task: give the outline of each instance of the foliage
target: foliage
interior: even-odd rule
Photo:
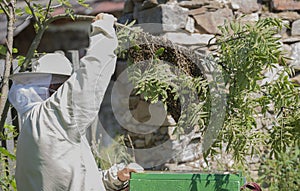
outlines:
[[[259,178],[262,183],[264,187],[268,187],[270,191],[271,190],[279,190],[284,191],[295,190],[299,190],[300,174],[299,169],[300,171],[300,150],[298,145],[293,148],[289,148],[284,152],[278,153],[277,160],[269,158],[264,158],[261,166],[260,171],[261,176]]]
[[[128,51],[130,46],[135,46],[138,50],[138,46],[136,46],[135,45],[136,43],[134,39],[138,38],[137,37],[137,35],[142,31],[138,28],[130,28],[134,26],[135,22],[135,21],[130,22],[132,23],[126,23],[124,26],[116,25],[116,34],[118,38],[118,46],[116,50],[115,49],[115,53],[119,59],[127,60]]]
[[[193,78],[187,75],[178,69],[167,63],[163,62],[155,58],[147,62],[147,66],[142,66],[145,64],[141,63],[136,66],[131,68],[130,72],[130,79],[133,83],[137,89],[136,94],[142,94],[145,100],[151,103],[156,103],[160,101],[164,103],[165,108],[168,109],[167,106],[168,99],[170,94],[174,94],[174,101],[180,100],[181,108],[181,115],[178,122],[178,126],[177,130],[182,131],[185,129],[181,127],[192,127],[199,124],[199,121],[206,117],[206,112],[203,111],[203,100],[201,103],[198,98],[199,91],[207,91],[207,84],[205,80],[201,77]],[[143,72],[144,67],[148,67]],[[204,121],[202,123],[201,127],[203,127]]]
[[[68,0],[59,0],[55,2],[51,0],[45,3],[45,2],[40,3],[36,1],[25,0],[26,5],[23,7],[15,7],[14,10],[16,16],[22,16],[26,15],[33,20],[33,24],[35,29],[36,35],[25,57],[20,57],[19,62],[19,66],[21,66],[21,71],[28,70],[30,61],[34,57],[36,49],[37,49],[41,39],[44,32],[47,28],[49,24],[56,20],[63,18],[70,18],[74,20],[76,16],[73,9],[74,3]],[[89,8],[88,4],[83,0],[76,1],[77,4],[86,8]],[[64,10],[64,14],[54,15],[53,13],[56,8],[61,8]],[[1,9],[4,13],[8,13],[7,7],[1,4]]]
[[[111,145],[107,147],[103,147],[99,142],[93,144],[92,147],[93,154],[97,163],[98,167],[104,170],[109,168],[115,164],[123,163],[125,164],[129,164],[129,163],[134,161],[136,159],[130,155],[129,154],[128,149],[125,145],[124,140],[124,136],[118,136]],[[134,157],[134,152],[133,155]]]
[[[128,28],[134,23],[131,23],[126,26],[117,27],[117,34],[119,41],[119,46],[116,53],[117,53],[118,58],[127,60],[129,64],[127,69],[129,78],[135,89],[133,92],[138,95],[142,95],[143,98],[150,103],[163,102],[165,109],[172,113],[173,112],[179,113],[179,119],[175,119],[179,122],[175,132],[178,136],[185,131],[199,125],[200,129],[204,127],[204,122],[207,118],[207,108],[206,101],[207,97],[208,85],[202,75],[197,75],[193,76],[187,75],[189,69],[179,66],[182,62],[180,61],[184,60],[184,64],[188,65],[191,61],[186,59],[182,52],[173,47],[170,42],[166,42],[153,38],[147,34],[142,32],[140,28]]]
[[[4,147],[0,146],[0,167],[1,171],[0,176],[0,189],[4,191],[7,191],[16,190],[16,183],[14,178],[14,174],[11,173],[14,172],[14,163],[16,158],[14,153],[12,153],[6,149]],[[5,141],[9,140],[13,140],[17,135],[15,128],[13,126],[6,124],[5,127],[6,131],[5,132],[0,134],[0,140]]]
[[[232,153],[236,162],[244,163],[246,156],[261,155],[261,147],[269,151],[267,158],[269,158],[268,162],[275,160],[272,175],[267,172],[274,179],[270,179],[272,185],[276,182],[284,181],[285,182],[289,181],[287,171],[282,171],[279,167],[284,161],[283,154],[288,150],[292,153],[298,149],[299,141],[299,130],[300,126],[298,109],[300,105],[299,98],[299,90],[289,81],[290,69],[286,64],[286,60],[281,49],[280,39],[274,36],[282,27],[281,20],[270,18],[260,20],[254,24],[248,24],[242,25],[237,22],[230,23],[224,27],[220,27],[222,35],[216,39],[220,45],[218,50],[220,63],[222,64],[225,81],[229,89],[228,100],[227,114],[223,129],[214,145],[207,154],[213,154],[218,153],[218,149],[226,144],[226,153]],[[267,80],[264,74],[269,71],[277,71],[273,80]],[[291,168],[289,173],[296,173],[295,168]],[[275,174],[281,174],[281,179],[276,178]],[[295,161],[296,166],[300,164]]]
[[[261,138],[258,131],[252,131],[256,126],[257,107],[259,107],[259,103],[257,99],[266,99],[265,97],[259,96],[262,94],[260,85],[257,83],[263,79],[263,71],[272,68],[278,61],[280,52],[278,49],[280,44],[277,39],[272,36],[277,32],[272,29],[280,24],[279,23],[267,20],[262,20],[254,25],[247,24],[243,26],[238,23],[231,23],[220,28],[222,35],[216,40],[220,45],[218,50],[219,56],[219,61],[223,67],[223,74],[229,91],[228,98],[227,115],[223,130],[218,140],[223,142],[228,143],[226,150],[229,152],[234,152],[234,157],[239,161],[243,161],[245,155],[250,148],[254,149],[253,145],[255,145],[253,141]],[[214,145],[220,145],[217,141]],[[213,152],[214,148],[213,148],[208,152]],[[265,103],[270,102],[269,98]]]

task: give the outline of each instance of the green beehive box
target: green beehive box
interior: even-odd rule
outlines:
[[[240,191],[240,187],[245,183],[245,179],[242,177],[241,173],[234,173],[228,174],[218,173],[214,174],[202,173],[175,172],[157,172],[147,171],[144,173],[132,173],[130,181],[130,191]]]

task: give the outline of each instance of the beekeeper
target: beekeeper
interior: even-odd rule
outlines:
[[[25,72],[12,75],[13,84],[9,94],[9,100],[16,109],[21,117],[22,128],[17,143],[16,179],[18,191],[88,191],[117,190],[123,187],[129,178],[129,173],[135,170],[114,165],[109,171],[99,171],[86,138],[86,130],[98,114],[103,97],[112,75],[115,69],[116,59],[114,52],[117,46],[117,38],[113,26],[115,19],[111,14],[98,14],[92,25],[93,29],[90,39],[90,45],[86,55],[80,61],[80,68],[71,75],[72,71],[71,63],[61,54],[47,54],[39,59],[33,66],[33,72]]]

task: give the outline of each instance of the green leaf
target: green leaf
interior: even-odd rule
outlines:
[[[16,7],[15,12],[17,16],[21,16],[25,13],[24,12],[22,8],[17,8]]]
[[[0,55],[6,55],[7,51],[7,49],[4,45],[0,45]]]
[[[18,53],[18,49],[17,48],[13,48],[12,52],[14,53]]]
[[[87,1],[85,0],[78,0],[78,4],[79,4],[84,7],[87,8],[89,8],[89,4],[85,3]]]
[[[12,154],[4,148],[0,146],[0,154],[4,154],[3,155],[8,157],[13,160],[17,159],[16,158],[15,155]]]
[[[162,47],[158,49],[155,53],[156,56],[158,57],[162,55],[164,53],[165,49],[165,48]]]
[[[58,2],[59,2],[63,5],[68,7],[72,7],[72,3],[71,5],[70,1],[66,0],[58,0]]]
[[[24,62],[26,57],[24,56],[19,55],[19,57],[18,55],[16,59],[18,60],[18,66],[22,66],[22,65]]]
[[[24,9],[25,13],[31,15],[32,15],[31,9],[27,6],[25,6]]]

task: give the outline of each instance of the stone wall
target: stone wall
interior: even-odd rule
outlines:
[[[127,0],[125,4],[124,15],[118,20],[121,22],[136,20],[139,25],[147,31],[166,38],[177,44],[188,47],[206,54],[211,51],[206,44],[215,42],[209,40],[215,35],[220,33],[218,26],[223,25],[225,20],[231,20],[244,14],[243,22],[249,22],[256,21],[261,18],[272,17],[280,18],[289,27],[282,30],[278,35],[281,39],[283,49],[287,51],[287,56],[292,58],[289,64],[296,70],[300,70],[300,2],[289,0],[285,1],[277,0],[263,0],[259,1],[255,0],[193,0],[189,1],[161,0]],[[179,140],[174,137],[172,133],[176,124],[173,118],[166,114],[163,110],[161,105],[150,105],[140,97],[136,96],[132,96],[132,88],[128,81],[122,72],[126,68],[126,64],[118,62],[116,81],[111,83],[110,87],[112,90],[107,97],[112,100],[111,105],[107,104],[103,104],[101,113],[112,112],[118,125],[119,133],[124,135],[126,143],[130,151],[134,156],[135,160],[145,167],[157,169],[166,168],[173,170],[179,169],[184,170],[203,170],[207,167],[202,156],[201,149],[199,142],[201,136],[194,132],[190,132]],[[212,164],[216,170],[219,163],[223,170],[231,170],[233,165],[233,161],[229,155],[220,155],[215,158]],[[253,176],[257,175],[259,160],[259,156],[250,159],[246,162],[251,170]],[[150,123],[151,122],[160,121],[160,125]],[[298,78],[300,83],[300,77],[293,78],[297,82]]]
[[[150,23],[157,23],[162,24],[160,34],[170,40],[178,44],[191,47],[196,49],[203,46],[201,45],[207,45],[209,40],[216,34],[220,34],[218,27],[219,25],[223,25],[225,20],[231,20],[244,14],[242,21],[245,22],[257,21],[259,18],[274,17],[282,19],[285,24],[290,27],[285,29],[279,34],[282,39],[283,47],[294,60],[290,64],[296,68],[300,67],[299,55],[300,29],[300,14],[298,13],[300,9],[300,1],[288,0],[283,1],[279,0],[198,0],[192,0],[188,1],[182,0],[175,1],[175,0],[164,1],[152,0],[126,0],[123,18],[136,20],[138,24],[146,26]]]

